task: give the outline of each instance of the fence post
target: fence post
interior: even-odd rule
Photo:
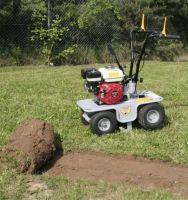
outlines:
[[[48,29],[50,29],[51,25],[51,5],[50,0],[48,0],[48,12],[47,16],[48,20]]]

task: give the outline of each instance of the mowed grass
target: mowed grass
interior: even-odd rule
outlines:
[[[56,177],[41,176],[21,175],[15,172],[9,171],[5,171],[0,174],[0,200],[8,200],[6,199],[15,200],[29,199],[36,200],[72,200],[76,200],[80,199],[85,200],[91,199],[92,200],[96,199],[99,200],[143,200],[147,199],[158,200],[176,200],[178,199],[171,194],[164,191],[142,189],[130,187],[122,184],[115,184],[106,183],[102,181],[97,182],[80,179],[74,180],[74,181],[62,176]]]
[[[56,67],[47,68],[49,67],[0,68],[0,86],[1,90],[0,95],[0,145],[6,144],[9,136],[18,124],[24,120],[34,118],[46,120],[53,125],[55,130],[61,137],[65,151],[74,149],[85,150],[100,151],[117,154],[130,154],[148,157],[152,159],[158,159],[172,161],[178,163],[188,163],[188,100],[187,96],[188,88],[188,63],[147,62],[145,67],[141,74],[144,79],[144,83],[139,84],[139,90],[150,90],[164,97],[163,103],[165,107],[167,118],[164,129],[153,131],[148,131],[141,128],[134,127],[132,133],[125,133],[118,130],[116,133],[100,137],[91,133],[90,128],[83,125],[80,121],[80,111],[76,103],[77,100],[88,98],[93,96],[83,89],[83,81],[80,76],[80,71],[83,66],[70,66],[55,68]]]

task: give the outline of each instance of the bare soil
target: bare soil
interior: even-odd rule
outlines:
[[[67,152],[63,157],[57,156],[49,166],[44,174],[52,175],[56,176],[59,175],[63,175],[67,176],[71,178],[84,178],[94,180],[102,180],[110,182],[123,183],[128,183],[128,184],[146,188],[151,189],[155,188],[164,189],[173,193],[178,196],[182,196],[188,199],[188,166],[183,166],[177,165],[167,162],[158,161],[141,158],[130,156],[114,155],[101,153],[91,152],[80,152],[77,151],[73,152]]]

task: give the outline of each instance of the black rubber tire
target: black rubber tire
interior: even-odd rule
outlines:
[[[162,127],[164,123],[165,117],[165,113],[163,105],[158,103],[150,103],[152,104],[148,104],[144,106],[139,110],[138,115],[138,121],[141,126],[146,129],[152,130],[154,129],[158,129]],[[147,116],[149,111],[155,111],[159,114],[159,118],[156,122],[150,123],[152,122],[148,121],[148,117]]]
[[[107,133],[112,133],[116,130],[117,126],[117,120],[115,114],[109,111],[102,111],[104,112],[99,112],[92,116],[90,122],[90,127],[92,132],[98,135],[109,134]],[[108,119],[110,123],[109,125],[110,125],[108,129],[106,130],[102,130],[99,128],[99,124],[98,124],[100,120],[104,119],[102,118]]]
[[[85,120],[86,119],[82,116],[84,112],[81,110],[80,115],[80,119],[82,124],[85,125],[89,125],[89,122]]]

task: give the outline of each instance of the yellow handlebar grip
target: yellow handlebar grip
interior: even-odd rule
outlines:
[[[162,35],[166,37],[167,36],[166,31],[166,27],[167,17],[165,17],[164,20],[163,28],[162,33]]]
[[[145,15],[144,14],[142,15],[141,28],[144,32],[145,30]]]

